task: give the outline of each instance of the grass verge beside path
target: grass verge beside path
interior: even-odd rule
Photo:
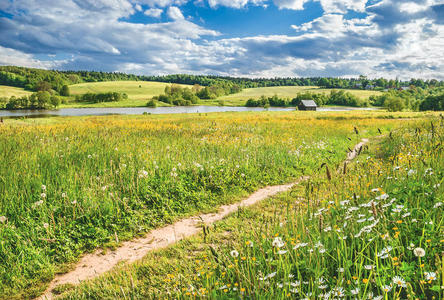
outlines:
[[[288,298],[313,299],[317,298],[396,299],[443,299],[443,288],[443,189],[444,161],[442,148],[444,136],[443,122],[437,119],[432,122],[413,121],[390,135],[374,140],[370,148],[364,149],[359,158],[345,168],[326,161],[329,171],[324,167],[316,172],[310,181],[295,187],[293,191],[265,201],[254,207],[241,209],[235,214],[203,230],[203,234],[181,242],[172,247],[148,254],[141,262],[119,268],[112,272],[74,288],[69,286],[59,287],[58,292],[67,291],[60,299],[198,299],[202,298],[219,299],[284,299]]]

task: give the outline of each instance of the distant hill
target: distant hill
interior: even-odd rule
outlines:
[[[87,82],[120,81],[153,81],[169,83],[187,84],[191,85],[198,84],[204,86],[219,86],[225,89],[231,90],[231,94],[244,88],[268,87],[279,86],[317,86],[327,88],[342,88],[353,89],[382,90],[388,88],[398,88],[412,86],[419,88],[427,88],[431,86],[444,86],[444,82],[433,79],[431,80],[412,79],[409,81],[390,80],[382,78],[371,80],[363,76],[351,79],[314,77],[306,78],[256,78],[258,79],[205,75],[194,75],[180,74],[160,76],[151,76],[128,74],[117,72],[73,71],[66,71],[48,70],[11,66],[0,66],[0,85],[4,85],[23,88],[27,90],[34,91],[52,89],[60,93],[64,85],[69,85]]]

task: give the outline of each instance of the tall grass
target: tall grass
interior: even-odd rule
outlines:
[[[378,148],[371,152],[377,156],[364,156],[341,175],[337,174],[330,181],[323,175],[305,185],[305,192],[296,191],[283,201],[286,205],[269,218],[265,218],[255,223],[254,230],[244,231],[231,246],[220,251],[216,251],[198,266],[198,275],[195,279],[178,285],[175,294],[180,297],[192,296],[218,298],[250,298],[281,299],[289,297],[312,299],[320,297],[326,299],[342,298],[371,299],[443,299],[443,252],[444,238],[442,209],[443,205],[443,179],[444,161],[442,147],[444,135],[443,127],[435,125],[424,124],[401,130],[385,139]]]
[[[309,173],[318,165],[318,161],[328,158],[332,162],[339,162],[355,140],[347,140],[346,136],[352,136],[352,126],[358,126],[369,134],[377,134],[372,119],[334,121],[312,119],[309,115],[294,113],[246,113],[242,114],[189,115],[185,116],[106,117],[41,119],[34,121],[9,121],[0,127],[0,278],[0,297],[12,296],[25,297],[39,294],[56,272],[63,271],[67,263],[75,262],[81,254],[101,246],[114,246],[120,241],[125,240],[183,216],[200,211],[208,211],[223,203],[232,202],[264,185],[288,182],[304,173]],[[394,126],[392,120],[381,122],[381,126]]]
[[[135,299],[158,298],[185,299],[290,299],[442,299],[444,282],[443,274],[443,178],[444,162],[442,150],[444,127],[436,120],[431,123],[419,123],[400,129],[374,141],[369,149],[364,149],[359,158],[344,170],[343,164],[335,171],[330,162],[330,177],[323,168],[316,172],[309,182],[254,208],[241,210],[229,218],[207,229],[205,238],[196,237],[164,250],[150,254],[141,262],[120,269],[80,286],[64,295],[64,299],[99,299],[110,298]]]

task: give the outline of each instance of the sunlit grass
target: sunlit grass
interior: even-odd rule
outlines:
[[[72,96],[88,93],[95,93],[114,92],[125,93],[129,96],[127,100],[116,102],[110,102],[90,104],[72,102],[72,100],[67,104],[62,105],[61,107],[144,107],[148,101],[154,96],[157,96],[164,93],[165,87],[171,85],[167,83],[141,81],[109,81],[105,82],[83,83],[69,86]],[[158,103],[160,105],[167,106],[166,104]],[[186,87],[192,87],[185,85],[180,85]]]
[[[244,103],[250,98],[257,99],[263,95],[267,97],[271,97],[275,95],[283,98],[287,97],[291,99],[295,97],[298,93],[307,92],[318,93],[322,93],[329,94],[332,89],[324,89],[314,86],[281,86],[279,87],[271,87],[255,88],[245,89],[239,93],[225,96],[217,98],[217,101],[222,100],[228,105],[231,103],[237,104]],[[362,90],[347,89],[345,90],[357,96],[362,99],[368,99],[372,95],[377,95],[382,93],[378,91]]]
[[[0,98],[3,97],[9,98],[12,96],[20,97],[23,96],[27,96],[31,94],[32,92],[27,91],[22,88],[13,87],[0,85]]]
[[[363,137],[378,135],[378,128],[386,132],[400,126],[404,121],[397,121],[399,117],[423,117],[427,114],[368,112],[331,113],[276,112],[251,113],[231,113],[158,116],[123,116],[6,120],[0,127],[0,215],[0,261],[0,296],[36,295],[42,291],[49,280],[68,263],[76,261],[81,254],[101,246],[116,246],[116,235],[120,241],[128,239],[181,217],[201,211],[210,211],[222,203],[231,203],[265,185],[289,182],[304,174],[310,174],[319,167],[320,162],[337,163],[343,159],[347,150]],[[354,127],[359,128],[360,135],[354,134]]]
[[[443,179],[444,161],[442,152],[443,130],[441,121],[437,119],[432,123],[415,122],[373,141],[369,149],[364,149],[358,159],[346,168],[341,164],[336,171],[331,171],[329,180],[325,169],[319,169],[308,183],[297,186],[294,190],[264,202],[253,208],[243,209],[232,216],[206,229],[206,235],[192,238],[167,249],[148,254],[141,262],[124,267],[78,287],[66,294],[65,299],[129,298],[134,299],[152,298],[197,299],[338,299],[443,299],[442,252],[444,243],[442,210],[443,204]],[[335,164],[327,162],[331,170],[336,170]]]

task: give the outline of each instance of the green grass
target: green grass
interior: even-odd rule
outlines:
[[[330,93],[332,89],[322,89],[318,87],[314,86],[284,86],[280,87],[269,87],[255,88],[245,89],[239,93],[225,96],[219,98],[215,100],[210,102],[217,105],[218,101],[224,101],[226,105],[230,105],[237,106],[244,105],[247,100],[251,98],[256,99],[263,95],[270,97],[274,95],[285,98],[294,98],[297,93],[305,92],[324,93]],[[345,90],[363,99],[368,99],[372,95],[377,95],[381,93],[377,91],[357,90],[351,90],[347,89]]]
[[[1,97],[5,97],[9,98],[12,96],[20,97],[23,96],[27,96],[33,93],[28,91],[27,91],[22,88],[13,87],[0,85],[0,99]]]
[[[231,203],[263,186],[288,182],[304,174],[312,174],[324,160],[334,165],[342,160],[346,152],[359,138],[354,135],[354,127],[358,127],[362,136],[378,135],[378,127],[386,131],[400,126],[399,117],[426,117],[421,113],[349,112],[345,113],[259,112],[206,114],[129,116],[85,117],[9,120],[0,126],[0,187],[0,250],[0,298],[26,298],[36,296],[43,291],[56,272],[62,271],[84,253],[102,246],[115,246],[116,234],[121,242],[184,216],[203,211],[211,211],[220,204]]]
[[[89,104],[77,103],[71,100],[75,97],[70,97],[71,101],[67,104],[64,104],[60,107],[137,107],[144,107],[150,98],[162,94],[166,86],[171,85],[167,83],[139,81],[110,81],[107,82],[83,83],[69,86],[70,90],[72,96],[85,94],[86,93],[94,93],[115,92],[126,93],[128,96],[128,100],[113,102]],[[159,105],[168,106],[167,104],[158,102]],[[185,85],[180,85],[184,87],[192,87]]]
[[[60,107],[141,107],[145,106],[149,99],[163,93],[165,88],[169,84],[157,82],[131,81],[114,81],[110,82],[84,83],[70,86],[71,94],[78,95],[90,92],[94,93],[105,92],[123,92],[128,94],[128,100],[117,102],[113,102],[89,104],[85,104],[73,102],[73,97],[70,97],[71,101],[67,104],[64,104]],[[330,93],[331,89],[321,89],[318,87],[283,86],[285,87],[270,87],[245,89],[239,93],[220,97],[213,100],[201,100],[200,105],[219,105],[221,101],[228,106],[244,106],[247,100],[251,98],[256,99],[263,95],[268,96],[279,95],[277,96],[291,98],[295,97],[297,93],[303,92]],[[377,91],[355,90],[346,90],[359,97],[365,99],[372,95],[381,93]],[[158,106],[168,106],[168,104],[157,102]],[[185,87],[191,87],[186,85],[181,85]]]
[[[254,207],[241,209],[235,214],[207,228],[206,234],[193,237],[166,249],[150,253],[141,262],[121,267],[94,280],[86,282],[77,287],[68,287],[62,299],[248,299],[317,299],[322,296],[332,300],[341,297],[363,299],[444,299],[442,250],[444,243],[443,235],[444,163],[442,148],[444,132],[439,119],[435,119],[433,128],[430,121],[407,121],[390,134],[384,130],[385,137],[373,138],[369,149],[364,149],[359,157],[344,170],[342,163],[337,169],[335,163],[320,159],[318,163],[326,162],[330,169],[329,176],[324,168],[316,172],[310,181],[295,187],[292,191],[267,200]],[[423,250],[424,256],[417,256]]]

